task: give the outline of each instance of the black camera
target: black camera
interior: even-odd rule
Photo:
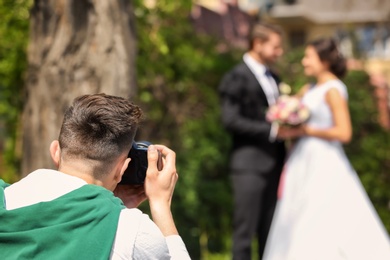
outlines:
[[[133,142],[133,143],[128,156],[131,160],[129,164],[122,177],[120,184],[127,184],[136,185],[143,184],[145,180],[147,168],[148,168],[148,164],[147,153],[148,147],[152,143],[145,141],[141,141],[139,142]],[[161,153],[162,152],[158,151],[158,159],[157,166],[158,170],[162,170],[162,162]]]

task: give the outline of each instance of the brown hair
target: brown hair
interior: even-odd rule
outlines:
[[[76,98],[65,113],[59,137],[59,142],[64,159],[78,159],[85,160],[93,169],[95,177],[99,177],[107,171],[118,158],[122,154],[129,151],[142,116],[142,112],[140,108],[124,98],[108,95],[103,93],[99,94],[85,95]]]
[[[283,33],[282,28],[275,24],[265,23],[257,23],[252,26],[252,28],[249,37],[249,49],[251,50],[253,47],[254,41],[255,39],[259,39],[263,42],[264,42],[268,41],[270,34],[273,33],[277,34],[281,36],[283,35]]]
[[[346,60],[338,49],[337,44],[335,40],[331,38],[322,38],[313,41],[308,44],[308,46],[312,46],[316,51],[319,57],[322,62],[327,62],[329,65],[329,70],[335,75],[339,78],[344,77],[347,72]]]

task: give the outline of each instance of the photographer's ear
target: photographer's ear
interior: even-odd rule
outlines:
[[[129,158],[127,158],[124,162],[121,168],[120,173],[120,177],[118,182],[120,181],[123,175],[129,164],[129,162],[132,160]]]
[[[50,154],[53,161],[57,168],[58,166],[59,168],[60,156],[60,148],[58,140],[56,140],[52,142],[50,146]]]

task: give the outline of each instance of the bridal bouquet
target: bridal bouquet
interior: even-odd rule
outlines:
[[[296,126],[300,125],[308,120],[310,114],[308,108],[303,104],[299,98],[293,96],[285,95],[281,95],[278,99],[274,105],[270,106],[266,114],[266,119],[270,122],[276,122],[283,125]]]

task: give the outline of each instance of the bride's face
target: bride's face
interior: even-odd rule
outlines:
[[[314,47],[310,46],[308,46],[305,50],[305,54],[302,60],[302,64],[304,68],[304,72],[306,76],[312,76],[314,77],[318,76],[322,72],[327,70],[326,64],[320,60],[320,59]]]

